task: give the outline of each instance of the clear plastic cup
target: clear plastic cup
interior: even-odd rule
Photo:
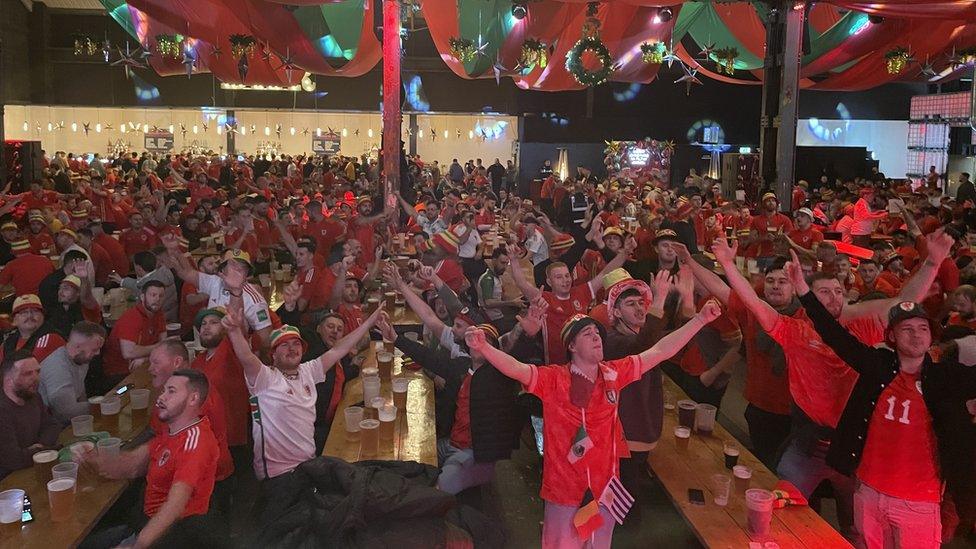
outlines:
[[[346,429],[347,433],[357,433],[360,429],[360,423],[363,419],[363,408],[358,406],[351,406],[344,409]]]
[[[712,478],[713,502],[719,506],[726,506],[730,495],[731,479],[728,475],[722,474],[713,474]]]
[[[65,462],[54,466],[51,471],[53,480],[64,478],[77,479],[79,464],[74,462]]]
[[[362,380],[364,400],[364,403],[370,403],[375,398],[379,396],[380,392],[381,382],[379,377],[367,377]]]
[[[76,480],[69,478],[60,478],[47,483],[48,494],[51,513],[51,520],[55,522],[69,521],[74,514],[76,485]]]
[[[411,380],[408,378],[399,377],[393,379],[391,384],[392,388],[393,403],[401,413],[406,412],[407,396]]]
[[[753,472],[750,467],[743,465],[737,465],[733,467],[733,474],[736,491],[744,494],[749,488]]]
[[[44,450],[33,454],[32,459],[36,478],[38,482],[45,483],[51,479],[51,472],[53,467],[57,465],[58,461],[58,452],[54,450]]]
[[[149,408],[150,390],[148,389],[136,389],[129,391],[130,397],[131,409],[136,410],[143,410]]]
[[[663,406],[665,410],[674,410],[676,407],[676,401],[673,393],[667,390],[664,390],[663,397]]]
[[[105,396],[100,405],[100,411],[103,416],[115,415],[119,413],[121,409],[121,400],[117,395]]]
[[[76,416],[71,419],[72,430],[73,436],[80,437],[91,434],[93,430],[93,415],[84,415]]]
[[[697,403],[691,400],[680,400],[677,402],[678,412],[678,421],[680,426],[689,428],[689,429],[694,427]]]
[[[774,496],[770,491],[762,489],[750,489],[745,492],[745,496],[747,509],[747,531],[752,536],[761,538],[769,535]]]
[[[0,523],[6,524],[19,523],[22,518],[24,499],[25,494],[24,490],[18,489],[10,489],[0,493]]]
[[[674,433],[676,440],[676,446],[679,452],[683,452],[687,451],[691,434],[691,428],[680,426],[675,428]]]
[[[105,439],[99,440],[96,444],[97,449],[99,454],[105,457],[113,458],[119,456],[121,444],[121,439],[114,437],[110,437]]]
[[[101,403],[105,398],[102,396],[94,396],[89,398],[88,399],[89,407],[93,416],[96,415],[100,416],[101,413],[100,408]]]
[[[360,431],[361,457],[375,457],[378,452],[378,430],[380,422],[374,419],[365,419],[360,422]]]
[[[716,418],[717,408],[713,405],[701,403],[697,405],[695,415],[695,430],[700,433],[709,434],[714,430],[715,418]]]
[[[394,426],[397,416],[397,407],[392,405],[384,405],[378,409],[378,418],[380,422],[380,438],[385,441],[391,441],[394,437]]]
[[[419,339],[419,334],[416,332],[411,332],[413,331],[404,333],[404,337],[412,341],[417,342]]]

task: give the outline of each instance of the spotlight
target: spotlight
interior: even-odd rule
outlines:
[[[661,22],[667,22],[671,20],[673,16],[673,13],[671,7],[664,7],[659,10],[657,16]]]
[[[652,19],[652,23],[656,25],[661,23],[663,21],[662,20],[659,14],[655,14]]]
[[[527,14],[527,8],[525,4],[521,2],[516,2],[512,4],[511,12],[512,16],[517,20],[521,20],[525,18]]]
[[[875,15],[870,15],[869,14],[868,19],[871,24],[880,24],[884,22],[885,18],[881,16]]]

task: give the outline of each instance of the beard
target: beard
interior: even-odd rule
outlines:
[[[201,336],[199,340],[202,346],[207,349],[213,349],[217,347],[223,340],[225,334],[221,333],[210,337],[206,337]]]
[[[158,415],[159,419],[164,422],[168,422],[173,419],[181,415],[186,405],[185,401],[178,405],[171,407],[163,408],[159,408]]]
[[[30,387],[18,387],[14,389],[14,394],[20,399],[26,401],[32,400],[37,394],[37,386],[35,385]]]

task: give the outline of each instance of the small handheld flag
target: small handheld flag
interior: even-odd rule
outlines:
[[[609,480],[600,498],[600,504],[605,507],[618,524],[622,525],[625,518],[634,503],[634,498],[625,488],[620,481],[618,477],[614,474]]]
[[[567,457],[570,463],[576,463],[593,447],[593,443],[583,425],[580,425],[577,431]]]
[[[578,535],[581,540],[585,540],[590,538],[596,530],[602,526],[604,520],[600,512],[599,503],[594,499],[591,491],[588,487],[583,498],[582,503],[574,516],[573,521],[575,527]]]

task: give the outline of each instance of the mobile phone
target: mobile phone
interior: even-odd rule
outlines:
[[[704,495],[702,490],[698,489],[688,489],[688,495],[690,503],[696,505],[705,505],[705,500]]]
[[[31,502],[28,495],[25,492],[24,498],[24,502],[21,523],[28,523],[34,520],[31,507]]]
[[[128,384],[121,387],[120,387],[115,391],[116,395],[120,396],[124,394],[131,388],[131,384]]]
[[[725,234],[728,246],[732,246],[733,241],[734,231],[733,227],[725,227]]]

